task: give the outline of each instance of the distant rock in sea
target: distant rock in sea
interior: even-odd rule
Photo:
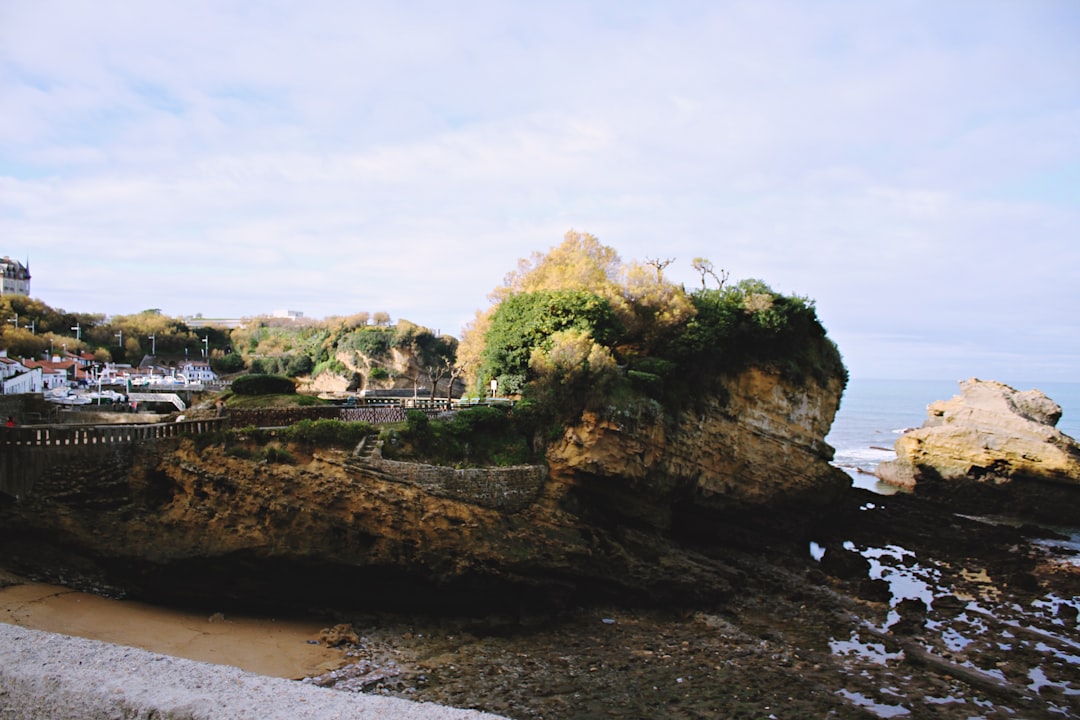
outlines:
[[[928,406],[928,418],[921,428],[903,434],[895,444],[897,459],[878,465],[877,476],[886,483],[955,502],[968,510],[983,512],[1007,512],[1072,523],[1080,520],[1080,443],[1055,427],[1063,412],[1058,404],[1037,389],[1020,392],[1000,382],[972,379],[960,382],[961,394],[946,401],[936,401]]]

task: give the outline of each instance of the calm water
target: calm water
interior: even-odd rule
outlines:
[[[852,476],[854,485],[885,493],[894,492],[891,488],[879,484],[870,473],[880,462],[896,458],[892,448],[900,432],[907,428],[919,427],[926,420],[926,407],[935,400],[946,400],[960,393],[958,381],[879,380],[850,380],[827,441],[836,449],[835,462]],[[1016,383],[1010,385],[1020,391],[1038,388],[1062,407],[1063,415],[1057,427],[1071,437],[1080,438],[1080,383]]]

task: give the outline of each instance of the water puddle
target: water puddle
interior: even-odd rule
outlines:
[[[842,689],[837,693],[853,704],[863,708],[881,718],[889,718],[904,717],[911,714],[910,710],[904,706],[882,704],[858,692]]]
[[[846,700],[884,718],[908,716],[917,707],[910,702],[892,703],[888,686],[905,683],[899,671],[904,665],[905,653],[899,649],[905,641],[914,643],[943,669],[953,667],[1029,697],[1032,702],[1043,702],[1048,714],[1069,716],[1080,693],[1080,638],[1077,634],[1080,598],[1059,596],[1049,593],[1032,599],[1006,592],[1008,585],[984,567],[955,567],[916,556],[915,552],[901,546],[861,547],[846,541],[844,548],[861,554],[869,563],[868,579],[887,582],[890,594],[884,620],[862,632],[857,629],[848,637],[834,637],[829,640],[829,651],[850,670],[852,679],[868,676],[864,688],[859,681],[839,692]],[[950,680],[956,690],[919,697],[923,706],[957,705],[970,717],[997,716],[1004,708],[989,700],[955,691],[964,685]],[[1068,561],[1080,564],[1080,543],[1072,544],[1080,534],[1072,533],[1068,542],[1053,542],[1053,555],[1060,558],[1064,548]],[[818,561],[824,554],[824,546],[811,542],[810,553]],[[901,689],[898,698],[908,697]]]

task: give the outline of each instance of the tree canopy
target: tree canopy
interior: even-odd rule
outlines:
[[[666,279],[664,272],[676,258],[656,258],[624,263],[615,251],[588,234],[569,232],[559,246],[521,261],[491,296],[495,305],[478,315],[462,340],[461,356],[478,391],[492,379],[498,380],[501,393],[518,394],[553,408],[556,413],[573,415],[588,405],[599,406],[635,397],[656,400],[674,409],[694,400],[696,389],[713,382],[718,374],[736,371],[753,362],[799,378],[847,377],[838,352],[817,319],[812,300],[777,293],[761,280],[751,279],[727,285],[728,273],[701,256],[693,259],[691,266],[702,275],[702,288],[690,292]],[[714,279],[717,288],[707,288],[706,277]]]

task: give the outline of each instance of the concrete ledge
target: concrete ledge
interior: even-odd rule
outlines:
[[[354,719],[451,720],[501,720],[497,715],[379,696],[359,695],[248,673],[233,667],[196,662],[117,645],[34,630],[0,623],[0,720],[119,720],[123,719],[184,720],[338,720]]]

